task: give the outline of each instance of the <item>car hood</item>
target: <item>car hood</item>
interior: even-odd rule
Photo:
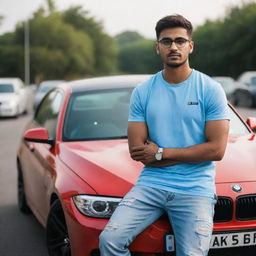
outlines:
[[[17,95],[14,93],[0,93],[0,101],[1,101],[14,100],[12,99],[17,100]]]
[[[132,160],[129,155],[128,149],[127,140],[111,140],[107,141],[97,141],[75,142],[69,142],[61,143],[59,155],[63,162],[73,171],[92,187],[98,194],[107,195],[123,196],[135,183],[140,173],[143,166],[141,163]],[[251,136],[230,136],[225,155],[221,162],[217,162],[216,183],[241,182],[256,181],[256,142],[254,136],[250,135]]]
[[[129,154],[127,140],[108,140],[106,141],[97,141],[75,142],[66,142],[61,144],[59,154],[62,161],[73,171],[92,187],[99,194],[108,196],[109,195],[113,195],[123,197],[127,192],[135,183],[142,169],[142,164],[131,159]]]
[[[251,135],[244,136],[230,136],[228,142],[225,154],[222,161],[216,162],[217,171],[216,174],[216,183],[225,183],[232,182],[230,183],[239,182],[249,182],[256,181],[256,140],[255,135]]]

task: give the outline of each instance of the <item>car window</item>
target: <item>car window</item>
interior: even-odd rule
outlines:
[[[38,109],[35,116],[35,120],[39,126],[44,127],[48,130],[49,138],[53,139],[55,138],[57,121],[63,99],[63,94],[59,91],[51,91],[46,97]]]
[[[87,140],[106,139],[123,138],[127,137],[127,130],[129,107],[129,102],[131,94],[131,89],[110,90],[81,93],[77,93],[71,96],[68,107],[63,130],[63,140],[66,141]],[[238,135],[249,134],[250,132],[246,126],[233,110],[229,107],[230,115],[230,129],[229,133],[233,135]]]
[[[236,135],[242,135],[249,134],[250,132],[246,126],[237,115],[229,106],[230,118],[230,125],[229,134]]]
[[[0,93],[14,93],[14,88],[12,84],[0,84]]]
[[[120,138],[127,137],[127,127],[129,108],[129,101],[132,89],[128,88],[126,89],[120,89],[80,93],[72,95],[68,107],[67,114],[64,125],[63,140],[69,141],[74,140],[109,139]]]
[[[252,77],[251,80],[251,84],[254,86],[256,86],[256,77]]]

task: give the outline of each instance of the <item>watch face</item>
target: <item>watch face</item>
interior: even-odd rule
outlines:
[[[162,154],[160,153],[156,153],[155,156],[156,160],[161,160],[162,156]]]
[[[162,160],[163,148],[158,147],[160,148],[158,150],[155,154],[156,161],[157,160],[159,160],[157,161]]]

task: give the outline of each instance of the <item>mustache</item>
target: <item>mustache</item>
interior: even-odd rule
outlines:
[[[170,51],[168,55],[166,56],[171,57],[173,55],[175,55],[181,57],[181,54],[177,53],[179,52],[174,51]]]

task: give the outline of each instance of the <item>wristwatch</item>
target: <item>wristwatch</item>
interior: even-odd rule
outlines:
[[[156,151],[155,156],[156,160],[160,161],[161,159],[162,161],[163,152],[163,148],[159,147],[157,153]]]

